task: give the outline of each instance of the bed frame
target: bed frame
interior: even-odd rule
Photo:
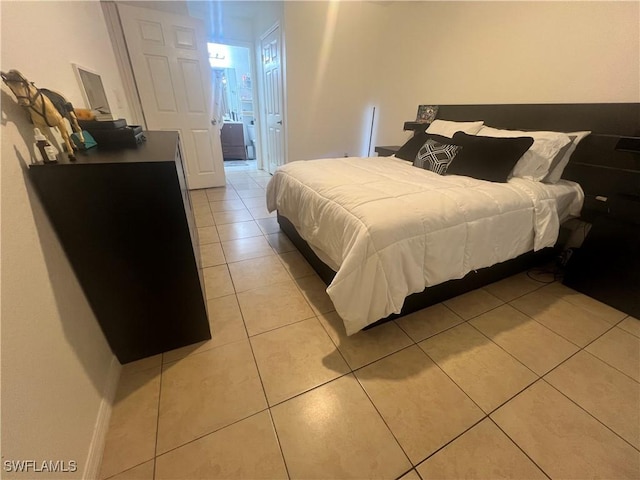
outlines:
[[[637,147],[640,138],[640,103],[618,103],[614,104],[544,104],[472,105],[440,105],[437,118],[446,120],[463,121],[483,120],[486,125],[498,128],[529,130],[576,131],[589,130],[593,132],[580,143],[562,177],[578,182],[585,192],[585,203],[583,210],[603,208],[596,197],[607,197],[616,194],[640,195],[640,155],[627,151],[628,145]],[[545,263],[557,256],[565,239],[561,228],[561,235],[555,247],[547,248],[537,252],[528,252],[513,259],[485,268],[470,272],[461,279],[451,280],[406,297],[401,313],[393,314],[370,325],[366,329],[424,308]],[[321,261],[287,218],[279,214],[277,218],[281,228],[326,284],[330,284],[336,273]]]

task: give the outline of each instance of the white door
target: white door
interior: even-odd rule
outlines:
[[[209,63],[204,25],[198,19],[147,9],[118,4],[118,8],[130,58],[148,130],[178,130],[182,143],[189,189],[205,188],[225,185],[225,180],[219,126],[212,115],[212,93],[211,70]]]
[[[261,39],[263,82],[264,80],[264,105],[266,117],[266,137],[268,164],[268,173],[273,173],[278,166],[284,164],[283,105],[283,96],[280,28],[277,26]]]

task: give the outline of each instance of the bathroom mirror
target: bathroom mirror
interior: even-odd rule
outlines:
[[[214,94],[219,95],[221,106],[221,110],[222,118],[227,121],[238,122],[242,121],[242,110],[240,101],[236,76],[236,70],[233,68],[214,68]]]

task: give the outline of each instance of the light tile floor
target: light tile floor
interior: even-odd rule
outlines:
[[[227,187],[192,192],[213,339],[124,366],[104,452],[101,479],[169,479],[386,478],[390,479],[525,478],[640,478],[640,321],[557,283],[543,284],[523,273],[348,338],[321,281],[278,227],[265,205],[266,173],[250,169],[227,170]]]

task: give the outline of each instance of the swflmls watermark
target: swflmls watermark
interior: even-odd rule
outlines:
[[[28,473],[72,473],[78,470],[77,461],[73,460],[35,460],[30,459],[26,460],[3,460],[3,469],[5,472]]]

